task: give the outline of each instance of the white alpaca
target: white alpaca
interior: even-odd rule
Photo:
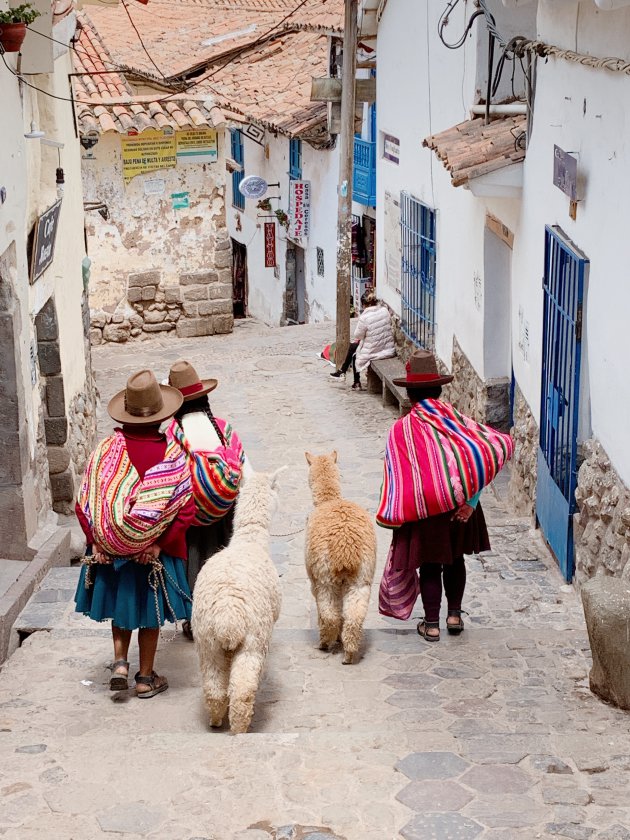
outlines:
[[[201,569],[195,585],[192,613],[192,628],[199,658],[204,695],[212,727],[220,727],[229,706],[229,721],[232,734],[244,733],[248,730],[253,713],[255,698],[274,626],[280,613],[281,597],[279,577],[270,556],[269,525],[276,502],[275,485],[278,471],[272,475],[252,472],[243,483],[236,504],[232,539],[227,547],[212,557]]]

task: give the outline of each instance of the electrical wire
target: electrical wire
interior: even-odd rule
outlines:
[[[126,0],[122,0],[122,5],[131,25],[135,32],[143,50],[147,57],[162,79],[166,79],[166,77],[149,52],[139,31],[130,13]]]

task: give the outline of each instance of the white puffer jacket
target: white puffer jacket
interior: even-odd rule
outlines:
[[[380,304],[366,308],[359,318],[352,341],[362,341],[357,351],[356,358],[356,368],[358,372],[367,368],[370,361],[394,357],[396,354],[389,310]]]

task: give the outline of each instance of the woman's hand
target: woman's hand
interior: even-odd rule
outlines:
[[[93,545],[93,558],[95,563],[102,564],[111,564],[112,560],[109,556],[99,544],[95,543]]]
[[[461,523],[466,523],[472,515],[475,509],[466,503],[465,503],[455,510],[451,518],[453,522],[454,521]]]
[[[139,555],[136,558],[136,562],[144,565],[149,564],[155,562],[159,558],[160,552],[160,548],[157,544],[153,544],[146,549]]]

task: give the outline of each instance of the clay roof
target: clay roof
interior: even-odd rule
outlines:
[[[158,79],[155,68],[150,73],[145,64],[135,56],[138,39],[132,28],[120,18],[121,7],[92,7],[79,13],[79,39],[75,56],[75,92],[80,131],[126,131],[130,129],[199,126],[218,124],[229,114],[236,115],[236,121],[250,121],[290,136],[298,135],[316,147],[329,144],[326,104],[310,101],[312,77],[328,75],[328,40],[325,34],[298,29],[284,30],[280,24],[271,37],[256,45],[260,27],[246,35],[250,42],[226,49],[227,40],[208,47],[195,79]],[[169,50],[163,51],[164,25],[158,10],[168,10],[172,20],[175,9],[177,25],[182,23],[181,10],[192,11],[199,26],[199,8],[210,9],[216,20],[221,16],[217,12],[251,10],[259,17],[273,9],[273,21],[277,23],[295,7],[295,0],[151,0],[158,19],[147,28],[138,24],[148,51],[165,74],[182,65],[182,36],[173,40],[173,23],[169,25]],[[186,39],[186,62],[198,65],[199,55],[190,46],[190,32]],[[321,8],[322,0],[307,0],[306,7]],[[339,8],[342,0],[327,0],[333,10]],[[240,32],[252,18],[240,16]],[[222,20],[221,32],[234,31]],[[152,93],[138,94],[148,86]],[[181,85],[187,86],[185,92],[177,92]]]
[[[75,72],[81,75],[73,76],[73,86],[79,131],[82,135],[93,132],[103,133],[109,131],[126,133],[130,130],[142,131],[148,128],[162,129],[168,126],[176,129],[212,127],[224,123],[225,119],[220,109],[205,96],[203,101],[195,101],[188,91],[183,95],[172,95],[167,90],[141,96],[135,95],[124,74],[118,71],[109,52],[85,15],[78,13],[78,37],[73,54]]]
[[[522,161],[525,157],[525,151],[517,142],[517,138],[526,130],[526,116],[507,116],[494,118],[487,126],[483,117],[463,122],[438,134],[428,137],[423,141],[423,145],[433,150],[450,173],[453,186],[461,186],[470,180]]]

